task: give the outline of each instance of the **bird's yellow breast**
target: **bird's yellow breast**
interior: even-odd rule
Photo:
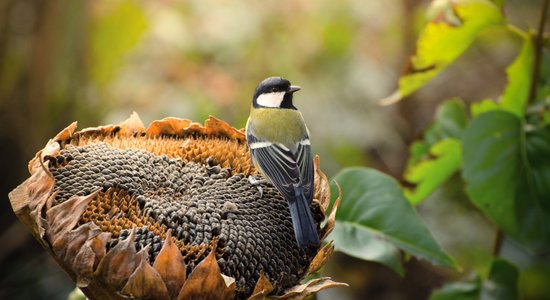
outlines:
[[[288,147],[290,147],[307,136],[307,129],[300,111],[289,109],[261,108],[251,109],[250,117],[247,124],[247,130],[259,139],[266,140],[275,143],[280,143]]]

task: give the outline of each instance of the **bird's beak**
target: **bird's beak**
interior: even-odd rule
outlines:
[[[290,87],[287,93],[293,93],[300,90],[302,88],[299,86],[290,86]]]

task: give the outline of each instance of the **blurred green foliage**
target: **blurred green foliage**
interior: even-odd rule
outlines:
[[[146,32],[148,25],[143,9],[136,3],[124,1],[122,2],[116,2],[112,5],[97,13],[97,16],[90,25],[90,43],[91,47],[89,57],[90,64],[93,66],[90,70],[92,79],[99,85],[105,85],[110,83],[112,77],[116,75],[113,71],[118,69],[124,62],[120,59],[136,46]]]
[[[17,221],[9,206],[6,194],[28,176],[27,163],[47,140],[76,119],[80,128],[120,122],[136,110],[146,124],[156,119],[171,116],[201,121],[210,113],[242,128],[247,118],[253,88],[266,76],[280,75],[303,87],[295,100],[310,127],[314,151],[320,155],[324,172],[331,177],[347,166],[367,165],[394,176],[410,191],[424,225],[401,196],[393,200],[406,217],[395,222],[406,229],[408,218],[420,228],[428,228],[433,232],[420,235],[422,240],[436,240],[442,247],[431,245],[431,254],[387,243],[395,270],[403,270],[404,277],[395,276],[391,269],[349,257],[335,257],[323,272],[336,280],[350,282],[350,288],[319,295],[319,299],[427,299],[434,289],[453,280],[479,278],[478,282],[456,283],[455,287],[479,292],[489,276],[494,226],[473,206],[464,190],[464,179],[454,171],[464,149],[456,146],[469,119],[466,115],[469,106],[473,118],[488,110],[502,109],[505,101],[470,102],[498,97],[505,89],[513,109],[526,127],[550,123],[550,113],[544,101],[550,94],[550,55],[544,51],[537,103],[517,102],[512,95],[524,94],[526,76],[520,73],[531,71],[528,38],[527,27],[535,28],[542,1],[465,1],[471,5],[454,11],[447,1],[435,1],[439,6],[429,6],[430,1],[396,0],[383,1],[373,0],[263,2],[198,0],[182,1],[144,1],[110,0],[76,1],[5,0],[0,2],[0,166],[4,172],[0,187],[4,196],[0,213],[0,299],[65,299],[74,286]],[[548,288],[549,265],[506,238],[501,250],[519,269],[519,291],[524,299],[539,299]],[[436,267],[410,257],[410,253],[434,261],[433,252],[444,261],[440,248],[446,249],[463,269],[459,271]],[[412,54],[417,35],[428,52],[418,51],[413,62],[414,70],[426,71],[399,78],[399,68]],[[380,107],[377,101],[396,87],[407,87],[407,100],[390,107]],[[536,132],[525,150],[547,165],[539,151],[548,147]],[[373,179],[397,194],[395,184],[385,175],[377,172]],[[547,174],[534,162],[534,180],[546,180]],[[385,214],[399,216],[388,209],[374,224],[382,232]],[[459,95],[463,100],[448,101],[437,108],[440,101]],[[524,27],[511,30],[502,25],[506,22]],[[416,180],[406,176],[407,172],[417,173]],[[445,44],[455,38],[461,39],[452,45]],[[469,19],[488,16],[473,23]],[[465,26],[447,27],[446,23]],[[403,256],[396,251],[407,250]]]
[[[457,182],[464,187],[469,200],[490,220],[496,225],[492,264],[489,273],[476,275],[476,281],[452,282],[432,294],[431,299],[496,299],[543,298],[550,294],[549,288],[519,280],[521,272],[528,274],[532,271],[527,267],[521,268],[521,255],[533,264],[543,264],[546,269],[550,268],[549,254],[550,244],[550,124],[544,116],[550,109],[550,96],[545,92],[548,80],[544,65],[546,53],[550,52],[544,41],[545,19],[550,1],[545,0],[541,10],[540,24],[535,36],[507,23],[501,10],[505,3],[480,0],[443,1],[433,1],[429,9],[428,22],[420,32],[415,55],[411,58],[412,68],[400,78],[398,91],[381,101],[385,104],[397,101],[424,85],[460,56],[485,29],[499,26],[520,37],[523,44],[516,58],[506,70],[508,82],[498,102],[486,99],[471,105],[472,119],[468,118],[464,103],[458,98],[445,101],[439,106],[433,124],[425,130],[423,138],[411,144],[409,161],[403,177],[415,187],[402,189],[381,184],[366,175],[372,171],[368,168],[347,168],[334,178],[344,187],[343,210],[338,212],[334,240],[343,242],[336,249],[364,259],[378,261],[401,273],[394,263],[377,258],[395,255],[389,246],[375,257],[359,255],[355,244],[351,242],[353,238],[364,241],[370,239],[358,237],[357,231],[372,229],[371,217],[377,222],[376,231],[385,232],[398,224],[398,235],[410,230],[407,236],[418,236],[412,243],[412,249],[400,247],[406,253],[433,261],[417,251],[423,244],[421,230],[402,212],[398,213],[397,201],[403,201],[403,192],[411,203],[417,205],[449,180],[457,180],[454,174],[461,170],[463,178]],[[394,211],[377,216],[391,200]],[[355,231],[343,230],[347,226],[337,225],[353,221]],[[400,244],[387,236],[385,241],[396,247]],[[514,248],[509,254],[503,250],[513,242]],[[390,197],[383,204],[377,201],[386,197]],[[374,249],[362,243],[360,247]],[[402,216],[398,221],[394,219],[395,215]]]

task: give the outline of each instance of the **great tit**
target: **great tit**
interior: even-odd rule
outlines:
[[[301,114],[293,104],[293,93],[301,89],[300,87],[291,85],[289,81],[280,77],[271,77],[262,81],[255,89],[251,110],[246,127],[246,134],[252,160],[255,166],[266,179],[273,184],[288,202],[296,240],[299,247],[303,248],[309,245],[319,245],[319,239],[309,206],[313,197],[314,169],[308,130]]]

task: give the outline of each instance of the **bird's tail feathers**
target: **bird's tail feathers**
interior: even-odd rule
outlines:
[[[295,196],[294,201],[289,201],[289,206],[296,239],[299,246],[303,248],[309,245],[319,245],[319,238],[309,205],[309,202],[306,198],[302,187],[295,185],[294,188]]]

